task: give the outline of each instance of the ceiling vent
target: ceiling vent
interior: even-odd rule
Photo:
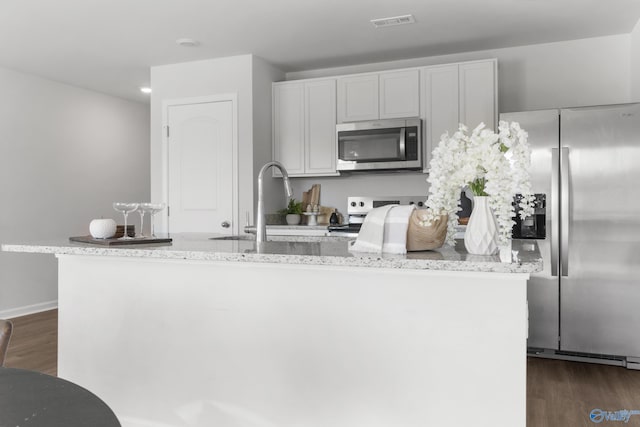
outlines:
[[[374,27],[379,28],[398,25],[410,24],[415,23],[414,15],[409,15],[405,15],[393,17],[382,18],[378,19],[374,19],[370,21],[374,26]]]

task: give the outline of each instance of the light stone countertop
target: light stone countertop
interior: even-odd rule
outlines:
[[[220,237],[213,234],[193,233],[183,233],[170,235],[173,240],[171,244],[143,244],[109,247],[101,245],[70,242],[67,237],[53,240],[1,244],[4,252],[105,256],[134,257],[161,259],[176,259],[216,261],[249,262],[383,268],[452,271],[512,273],[531,273],[543,270],[542,259],[535,240],[514,240],[512,246],[512,262],[501,262],[499,255],[487,256],[470,255],[465,251],[463,240],[456,240],[456,247],[446,246],[433,251],[410,252],[405,255],[355,252],[349,251],[350,242],[354,238],[309,236],[272,236],[257,250],[255,240],[216,240],[210,237]],[[254,236],[245,236],[250,239]]]

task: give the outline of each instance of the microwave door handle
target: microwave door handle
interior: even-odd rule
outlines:
[[[401,128],[400,131],[399,142],[400,160],[406,160],[406,153],[405,128]]]

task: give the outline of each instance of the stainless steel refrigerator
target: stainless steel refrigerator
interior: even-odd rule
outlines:
[[[553,354],[565,358],[585,358],[605,363],[620,364],[637,370],[640,366],[640,103],[505,113],[500,115],[500,120],[517,121],[528,134],[532,152],[532,183],[534,192],[546,194],[546,217],[545,238],[538,241],[544,260],[544,272],[533,274],[528,287],[529,323],[528,348],[539,354]]]

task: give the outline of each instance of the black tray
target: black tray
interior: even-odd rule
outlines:
[[[123,246],[145,244],[171,244],[172,240],[171,238],[137,238],[129,240],[120,240],[119,238],[97,239],[89,235],[85,236],[80,236],[70,237],[69,240],[75,242],[94,244],[104,246]]]

